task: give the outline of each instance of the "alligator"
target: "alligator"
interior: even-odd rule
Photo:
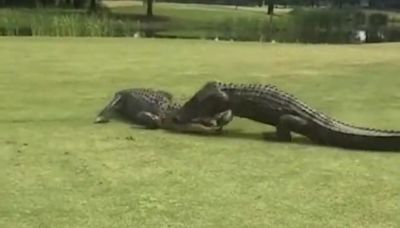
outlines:
[[[400,131],[388,130],[383,130],[354,126],[334,119],[312,108],[301,101],[293,95],[279,89],[276,86],[268,84],[242,84],[224,83],[216,81],[212,81],[207,83],[189,100],[184,104],[174,117],[174,121],[181,124],[228,110],[232,111],[233,116],[244,118],[276,127],[276,140],[290,142],[292,138],[291,132],[305,136],[315,143],[330,146],[350,149],[363,150],[390,151],[400,151]]]
[[[107,123],[113,118],[117,118],[143,126],[150,129],[156,129],[161,128],[175,131],[186,132],[221,132],[223,126],[231,121],[232,116],[230,111],[219,113],[210,118],[205,118],[183,124],[178,124],[173,122],[172,119],[174,115],[181,107],[181,105],[172,101],[172,94],[162,90],[156,90],[148,88],[132,88],[121,90],[115,93],[113,98],[103,109],[97,116],[95,123]]]

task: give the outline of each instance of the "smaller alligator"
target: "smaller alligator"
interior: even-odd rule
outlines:
[[[292,95],[285,92],[272,85],[248,84],[229,84],[218,82],[207,82],[189,101],[188,100],[174,117],[174,121],[180,123],[185,123],[194,119],[203,118],[214,115],[228,110],[232,110],[233,115],[249,119],[276,127],[276,135],[279,140],[284,141],[292,141],[291,131],[307,137],[315,143],[338,147],[353,149],[375,150],[384,151],[400,151],[400,131],[385,130],[381,130],[354,126],[341,122],[313,109]]]
[[[220,132],[225,124],[231,121],[232,116],[230,111],[216,114],[214,117],[200,119],[184,124],[178,124],[171,121],[175,113],[180,109],[181,105],[178,104],[172,101],[172,94],[162,90],[155,90],[147,88],[132,88],[116,92],[113,98],[98,115],[94,123],[106,123],[112,118],[119,118],[145,127],[151,129],[161,128],[175,131],[188,132]]]

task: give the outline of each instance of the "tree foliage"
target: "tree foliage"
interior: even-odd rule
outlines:
[[[195,3],[210,4],[223,4],[241,6],[262,6],[266,4],[268,7],[268,13],[272,14],[275,5],[302,5],[315,7],[323,4],[341,8],[345,6],[359,6],[363,2],[367,2],[370,7],[375,8],[395,8],[400,9],[400,0],[157,0],[161,2]],[[88,8],[91,10],[95,10],[99,0],[0,0],[0,6],[5,7],[55,7]],[[154,0],[144,0],[147,4],[147,10],[146,14],[149,16],[153,16],[153,8]]]

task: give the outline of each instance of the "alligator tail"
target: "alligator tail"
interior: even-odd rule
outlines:
[[[120,105],[122,101],[122,96],[119,94],[115,94],[115,95],[113,98],[97,116],[95,121],[93,122],[98,123],[105,123],[109,121],[109,120],[118,108]]]
[[[367,128],[356,127],[341,123],[338,123],[339,126],[332,128],[328,130],[328,137],[323,137],[326,139],[323,143],[350,149],[372,150],[377,151],[396,151],[400,152],[400,131],[383,130]]]

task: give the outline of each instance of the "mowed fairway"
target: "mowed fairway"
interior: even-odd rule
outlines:
[[[297,139],[295,143],[280,143],[261,140],[261,132],[275,129],[241,119],[235,119],[223,135],[210,137],[170,133],[162,130],[145,130],[115,121],[105,125],[92,125],[96,114],[119,89],[133,87],[155,87],[173,92],[178,100],[183,101],[188,98],[208,80],[272,83],[294,94],[312,106],[336,118],[353,124],[379,128],[400,129],[400,44],[358,45],[337,46],[331,45],[300,45],[146,39],[32,38],[0,38],[0,75],[0,228],[36,227],[116,227],[304,227],[400,227],[400,153],[359,152],[311,145],[307,140]]]

